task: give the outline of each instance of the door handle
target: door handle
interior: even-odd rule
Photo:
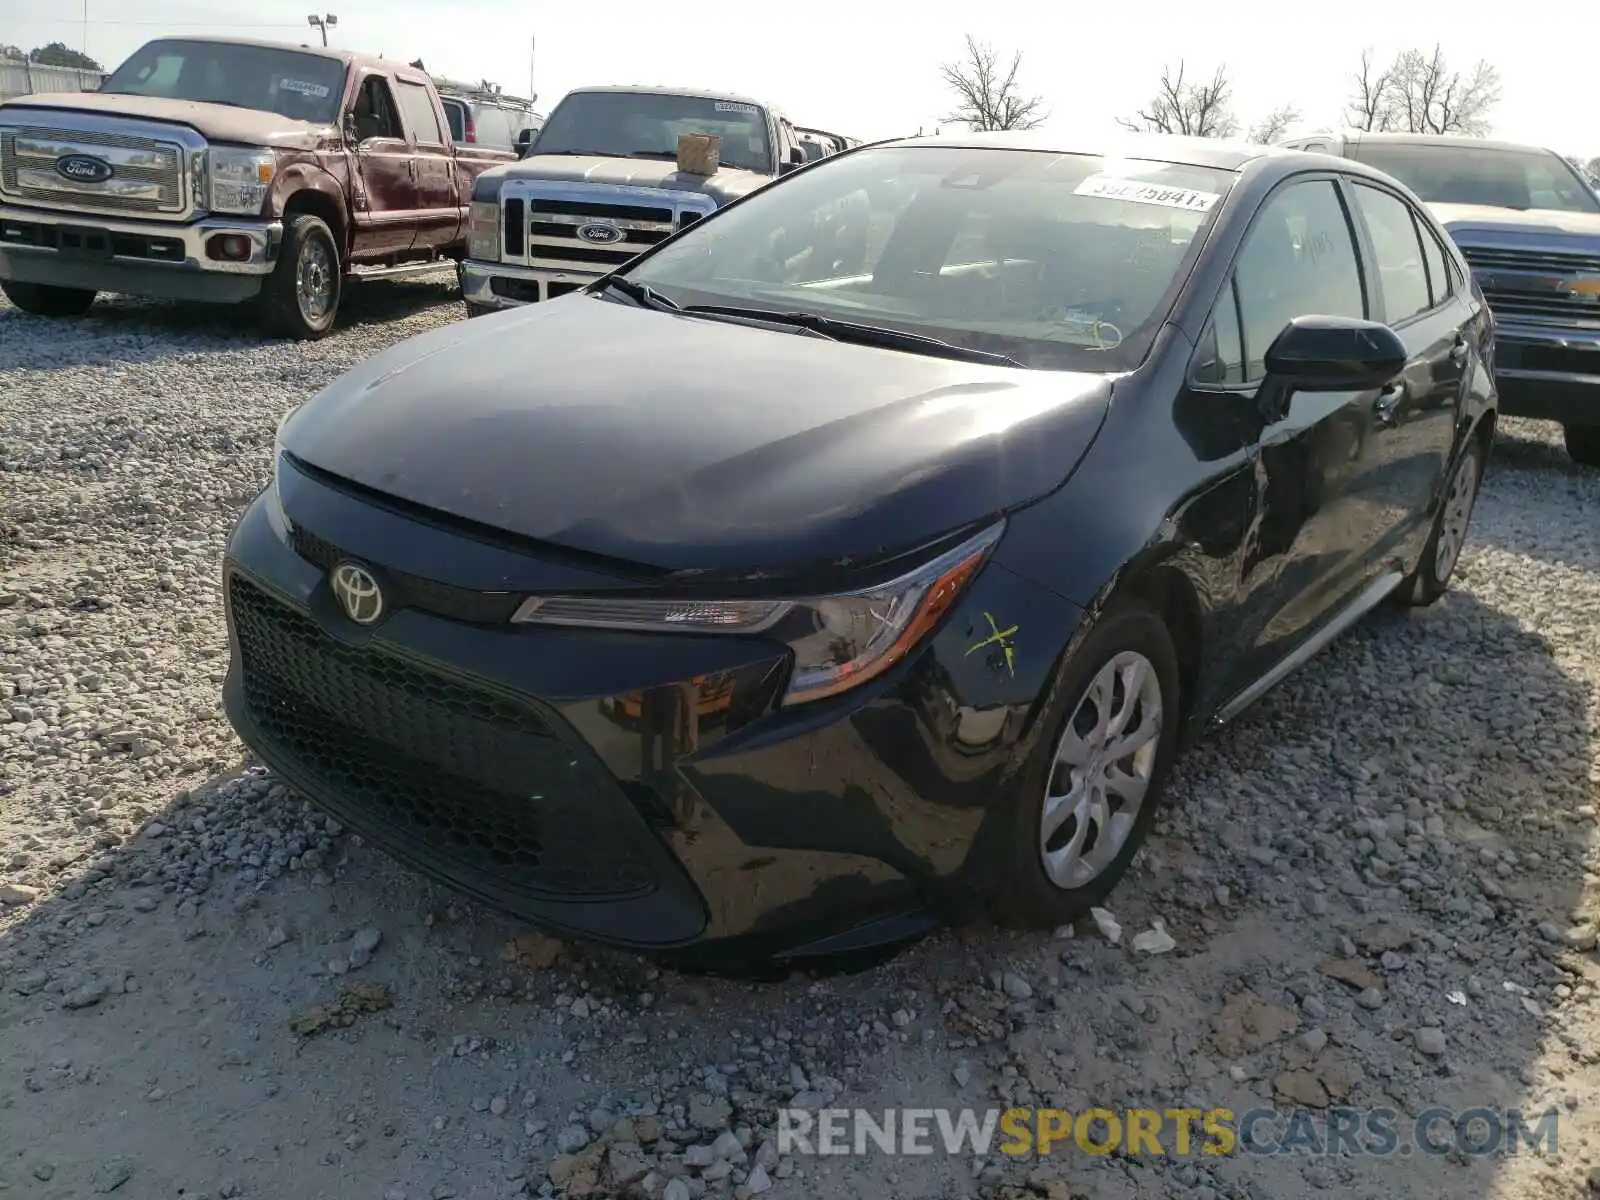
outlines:
[[[1392,423],[1398,417],[1399,407],[1406,394],[1406,385],[1402,382],[1395,382],[1383,388],[1380,392],[1374,405],[1374,412],[1380,422],[1386,424]]]

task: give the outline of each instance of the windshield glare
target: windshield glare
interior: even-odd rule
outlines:
[[[1236,177],[1230,172],[1144,160],[1109,161],[1099,157],[1018,150],[888,145],[843,156],[776,184],[706,221],[624,272],[682,304],[721,304],[817,314],[898,329],[1016,358],[1029,367],[1106,371],[1129,369],[1142,361],[1190,269],[1203,235]]]
[[[1564,160],[1552,152],[1511,150],[1443,143],[1438,145],[1378,144],[1357,145],[1354,157],[1397,178],[1425,202],[1590,213],[1600,212],[1600,201]]]
[[[164,40],[147,44],[121,65],[100,88],[104,92],[227,104],[264,111],[315,124],[334,124],[344,89],[345,65],[337,59],[270,47],[198,41]]]
[[[569,94],[551,113],[539,134],[533,154],[572,153],[598,156],[676,158],[679,135],[690,133],[716,134],[722,138],[720,155],[723,165],[765,174],[772,173],[767,123],[761,108],[747,103],[677,95],[637,92],[582,92]]]

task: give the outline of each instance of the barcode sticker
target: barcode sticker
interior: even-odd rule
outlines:
[[[714,102],[714,111],[721,112],[739,113],[746,115],[757,115],[759,110],[755,105],[723,101]]]
[[[1195,212],[1208,212],[1221,198],[1220,194],[1104,175],[1090,175],[1075,189],[1074,194],[1161,206]]]
[[[330,87],[305,81],[284,78],[279,81],[278,87],[280,91],[296,92],[305,96],[318,99],[325,98],[330,94]]]

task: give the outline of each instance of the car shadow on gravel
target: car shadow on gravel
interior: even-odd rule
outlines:
[[[273,344],[262,332],[251,305],[213,305],[104,295],[84,317],[57,319],[30,316],[0,301],[0,351],[6,369],[49,371],[120,362],[149,362],[180,355],[207,354]],[[442,268],[437,275],[349,285],[333,336],[352,329],[399,320],[447,304],[462,307],[453,271]]]

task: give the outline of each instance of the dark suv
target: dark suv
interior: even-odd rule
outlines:
[[[1283,143],[1287,147],[1338,155],[1369,164],[1403,182],[1426,203],[1461,248],[1498,324],[1496,374],[1503,413],[1552,420],[1563,424],[1567,448],[1575,462],[1600,467],[1600,197],[1560,154],[1534,147],[1462,137],[1352,132],[1303,136]]]

